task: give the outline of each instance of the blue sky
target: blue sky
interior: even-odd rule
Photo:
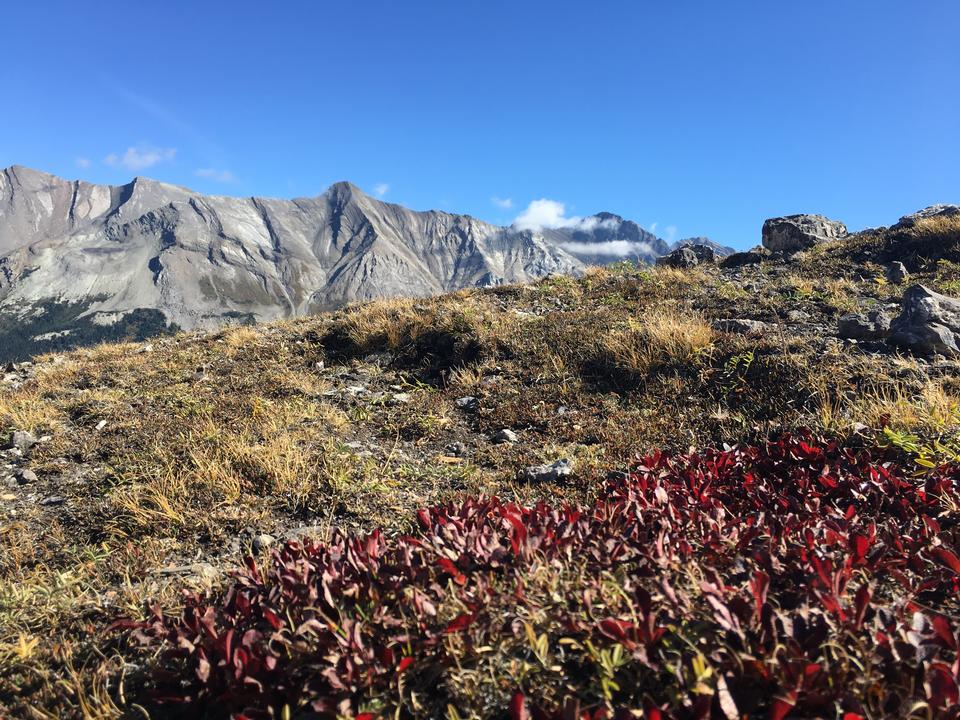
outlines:
[[[764,217],[797,212],[822,212],[856,228],[890,223],[903,214],[936,202],[960,202],[960,3],[955,0],[874,0],[607,2],[449,2],[115,2],[11,2],[3,10],[4,63],[0,64],[0,167],[19,163],[72,178],[120,184],[140,174],[214,193],[287,197],[316,195],[333,181],[348,179],[371,193],[416,209],[444,209],[506,224],[539,198],[562,203],[567,216],[610,210],[674,237],[705,235],[740,248],[756,244]]]

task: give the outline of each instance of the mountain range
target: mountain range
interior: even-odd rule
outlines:
[[[627,259],[650,262],[684,242],[671,244],[618,215],[603,212],[554,229],[523,229],[493,225],[465,215],[434,211],[418,212],[370,197],[348,182],[335,183],[318,197],[289,200],[211,196],[141,177],[119,187],[67,180],[18,165],[0,171],[0,361],[101,340],[145,337],[173,329],[211,328],[230,322],[262,321],[314,313],[356,301],[393,296],[427,296],[458,289],[529,281],[551,274],[577,274],[588,264],[603,264]],[[722,254],[731,250],[714,245]]]

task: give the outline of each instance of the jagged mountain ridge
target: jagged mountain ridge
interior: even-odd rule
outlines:
[[[32,333],[40,348],[72,344],[78,331],[93,337],[131,333],[130,318],[138,312],[136,324],[147,323],[150,334],[167,325],[183,328],[214,327],[237,319],[263,321],[312,313],[354,301],[393,296],[427,296],[467,287],[530,281],[551,273],[579,273],[585,264],[622,258],[590,251],[589,244],[602,248],[616,241],[630,246],[622,256],[649,260],[670,248],[635,224],[610,214],[599,214],[577,227],[535,231],[496,226],[468,216],[435,211],[418,212],[370,197],[348,182],[336,183],[320,196],[290,200],[209,196],[181,187],[139,177],[121,187],[66,180],[19,165],[0,171],[0,345]]]

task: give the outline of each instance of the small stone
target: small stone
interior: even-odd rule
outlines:
[[[401,405],[410,403],[411,397],[409,393],[401,392],[392,395],[389,401],[389,404],[394,405]]]
[[[170,566],[160,569],[157,573],[163,576],[179,576],[191,581],[206,584],[212,583],[219,577],[220,573],[214,566],[206,562],[199,562],[190,565]]]
[[[36,438],[30,433],[26,431],[14,431],[11,436],[8,446],[10,448],[15,448],[25,455],[37,442]]]
[[[63,496],[54,495],[45,498],[39,502],[41,506],[52,506],[64,504],[66,500]]]
[[[463,410],[474,411],[479,407],[479,402],[476,397],[470,396],[465,396],[455,400],[455,406]]]
[[[899,261],[892,262],[887,268],[885,277],[887,281],[893,284],[901,284],[906,281],[909,276],[909,274],[904,264]]]
[[[36,482],[38,481],[38,477],[32,470],[26,469],[19,469],[14,472],[13,477],[19,485],[23,485]]]
[[[745,319],[735,319],[721,319],[717,320],[712,323],[712,328],[717,331],[738,334],[743,334],[754,335],[766,333],[770,328],[769,324],[761,321]]]
[[[95,431],[99,431],[103,430],[106,426],[108,421],[104,420],[100,420],[95,427]]]
[[[534,482],[538,483],[547,482],[555,482],[564,477],[571,475],[573,471],[573,464],[571,460],[565,458],[552,463],[528,467],[523,470],[522,475],[523,479],[529,482]]]
[[[252,548],[255,553],[260,553],[270,548],[276,543],[276,539],[269,534],[263,533],[255,536],[252,541]]]
[[[796,310],[790,310],[786,315],[787,321],[793,323],[802,323],[810,320],[810,315],[804,311]]]
[[[454,457],[461,457],[466,455],[467,449],[464,443],[457,441],[449,444],[445,447],[445,451],[450,455]]]
[[[519,437],[514,431],[505,428],[501,430],[492,437],[492,441],[497,444],[513,444],[519,442]]]

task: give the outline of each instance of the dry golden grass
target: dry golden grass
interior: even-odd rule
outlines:
[[[942,215],[933,217],[919,219],[915,223],[909,230],[912,235],[923,238],[933,236],[960,236],[960,215],[956,215],[950,216]]]
[[[660,365],[677,365],[691,362],[698,355],[710,347],[715,339],[715,333],[702,317],[694,313],[665,308],[648,311],[647,316],[642,319],[630,318],[624,326],[613,328],[603,335],[600,342],[602,351],[617,366],[635,374],[643,374]]]
[[[830,388],[824,380],[818,392],[819,404],[819,426],[827,430],[848,431],[855,426],[864,426],[875,429],[886,426],[899,431],[935,433],[946,427],[960,423],[960,398],[938,381],[928,380],[919,388],[909,388],[903,383],[886,381],[842,393]]]

